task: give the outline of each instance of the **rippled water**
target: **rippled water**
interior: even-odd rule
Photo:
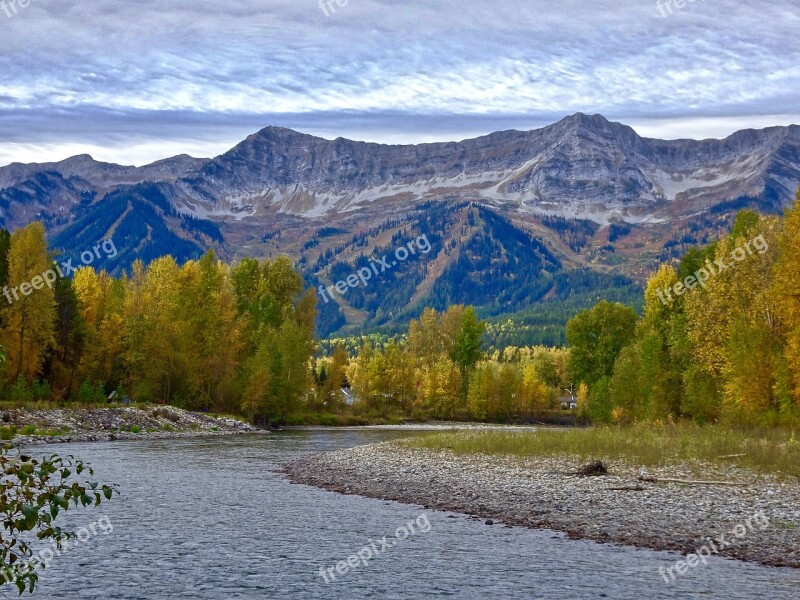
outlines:
[[[408,505],[344,496],[290,483],[275,470],[286,461],[306,453],[376,442],[408,434],[390,431],[348,430],[340,431],[299,431],[226,438],[83,444],[35,449],[44,452],[70,453],[90,461],[102,481],[120,483],[122,495],[97,509],[69,512],[67,524],[77,529],[107,514],[114,530],[105,536],[101,529],[78,547],[55,559],[43,574],[35,598],[105,599],[242,598],[548,598],[563,600],[583,598],[675,598],[800,599],[800,572],[713,559],[668,586],[658,574],[658,566],[668,567],[681,558],[676,555],[568,540],[560,533],[485,525],[478,521]],[[426,512],[432,528],[426,534],[421,531],[382,553],[366,567],[361,565],[327,585],[318,570],[348,559],[371,541],[389,535]]]

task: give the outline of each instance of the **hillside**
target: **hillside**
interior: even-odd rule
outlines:
[[[214,160],[179,156],[138,168],[98,162],[85,155],[47,164],[14,164],[0,168],[0,224],[11,230],[37,218],[46,224],[53,244],[67,256],[76,254],[111,236],[120,252],[103,265],[117,274],[134,261],[171,253],[180,261],[198,256],[211,246],[226,260],[287,254],[296,260],[311,285],[326,287],[423,234],[432,248],[329,303],[320,300],[320,333],[396,327],[428,305],[440,308],[452,303],[474,303],[486,317],[524,312],[533,323],[543,315],[535,307],[567,301],[576,305],[614,295],[635,302],[637,286],[658,262],[679,256],[689,247],[715,239],[729,227],[732,215],[745,206],[773,214],[788,203],[800,181],[800,126],[741,131],[723,140],[657,140],[640,137],[630,126],[579,113],[540,130],[504,131],[460,142],[394,146],[338,139],[331,141],[277,127],[264,128]]]

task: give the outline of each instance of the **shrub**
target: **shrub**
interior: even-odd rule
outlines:
[[[85,381],[80,384],[77,396],[78,401],[82,403],[89,404],[104,403],[107,399],[105,394],[104,385],[101,381],[94,385],[90,381]]]
[[[88,465],[71,457],[63,458],[53,455],[48,459],[36,460],[5,448],[0,448],[0,470],[8,481],[4,481],[4,496],[0,506],[0,520],[2,527],[0,538],[0,554],[3,558],[3,577],[6,583],[14,583],[21,596],[26,590],[33,593],[39,577],[39,573],[47,564],[41,559],[43,553],[36,557],[30,543],[38,539],[43,544],[52,541],[53,548],[58,548],[79,536],[75,533],[57,526],[55,520],[61,512],[81,506],[99,505],[102,500],[101,495],[107,500],[111,500],[116,487],[87,481],[83,486],[78,480],[94,475],[94,471]]]
[[[54,437],[61,436],[66,434],[70,431],[69,427],[64,426],[60,429],[37,430],[37,435],[42,436]]]
[[[137,403],[151,403],[154,401],[155,397],[152,390],[150,386],[147,382],[140,382],[136,387],[132,399]]]
[[[33,392],[28,384],[21,375],[14,384],[11,390],[11,399],[13,402],[21,404],[27,402],[31,402],[34,398]]]
[[[16,427],[12,425],[10,426],[6,426],[0,427],[0,440],[7,441],[13,439],[14,435],[16,435]]]
[[[38,401],[50,399],[52,396],[52,391],[48,382],[46,381],[43,382],[39,381],[35,381],[31,386],[31,392],[34,399]]]

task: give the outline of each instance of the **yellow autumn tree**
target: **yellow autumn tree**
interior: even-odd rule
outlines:
[[[540,377],[540,371],[541,367],[537,363],[530,361],[522,366],[522,388],[517,397],[517,412],[520,417],[530,418],[539,414],[550,407],[552,391]]]
[[[784,328],[778,315],[780,302],[775,293],[775,268],[783,223],[775,217],[762,217],[752,225],[743,229],[739,235],[732,235],[721,243],[722,250],[742,258],[731,267],[731,275],[728,279],[728,329],[724,352],[723,378],[724,384],[724,409],[729,418],[750,423],[755,415],[770,413],[777,415],[781,410],[779,383],[785,336]]]
[[[209,251],[199,262],[191,261],[181,269],[181,291],[176,300],[178,337],[181,341],[181,367],[187,378],[188,395],[187,402],[190,407],[207,407],[213,404],[224,405],[233,394],[233,382],[236,376],[240,350],[242,346],[242,326],[238,317],[237,300],[227,266],[217,261],[213,251]]]
[[[772,292],[775,299],[777,312],[785,328],[786,343],[784,352],[785,358],[785,370],[795,406],[800,406],[800,189],[798,189],[796,201],[785,213],[782,233],[779,242],[779,254],[775,267],[775,273]]]
[[[423,384],[425,400],[425,405],[434,417],[444,419],[462,418],[466,416],[466,403],[462,401],[461,389],[462,385],[462,378],[459,366],[442,354],[431,367],[424,372]]]
[[[7,372],[12,381],[22,377],[30,381],[40,376],[47,352],[54,344],[54,328],[56,317],[56,304],[53,288],[45,283],[45,273],[54,267],[48,254],[44,226],[39,222],[34,222],[13,233],[8,258],[8,296],[13,300],[6,309],[4,337],[4,345],[8,352]]]
[[[85,381],[111,382],[118,375],[115,370],[121,366],[121,357],[124,350],[124,298],[125,288],[124,281],[112,278],[106,271],[97,272],[91,267],[82,267],[75,272],[73,283],[85,329],[85,337],[83,354],[80,366],[80,378]]]

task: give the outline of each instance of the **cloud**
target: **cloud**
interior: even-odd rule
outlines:
[[[36,152],[67,152],[81,145],[124,162],[161,159],[158,150],[184,146],[208,156],[268,124],[288,126],[318,134],[384,141],[423,141],[464,138],[496,129],[537,127],[576,111],[595,112],[653,129],[668,137],[723,135],[741,126],[796,122],[800,84],[800,10],[794,0],[765,0],[756,4],[730,0],[698,0],[664,18],[653,0],[573,0],[495,1],[465,0],[349,0],[326,17],[317,0],[243,0],[237,1],[169,0],[122,3],[111,0],[36,0],[9,19],[0,11],[0,31],[5,41],[0,54],[0,159],[38,160]]]

